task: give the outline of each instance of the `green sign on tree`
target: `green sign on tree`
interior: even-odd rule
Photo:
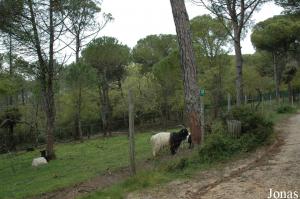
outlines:
[[[200,96],[205,96],[205,89],[201,88],[200,91]]]

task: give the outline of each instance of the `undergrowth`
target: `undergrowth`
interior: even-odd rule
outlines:
[[[242,108],[235,108],[220,121],[216,121],[212,127],[212,133],[207,136],[203,145],[197,150],[193,150],[188,156],[180,157],[175,157],[167,162],[157,160],[158,162],[155,169],[139,173],[135,176],[106,189],[93,193],[86,198],[125,198],[128,193],[137,190],[139,190],[158,185],[175,179],[192,177],[194,173],[204,169],[212,168],[222,162],[227,161],[253,150],[264,144],[268,143],[273,131],[273,122],[269,120],[266,116],[248,107],[244,107]],[[242,132],[239,138],[230,137],[225,126],[227,119],[233,119],[240,120],[242,124]]]

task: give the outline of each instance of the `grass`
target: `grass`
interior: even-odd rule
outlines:
[[[283,113],[278,113],[277,110],[279,107],[284,106],[291,106],[287,103],[281,103],[280,105],[276,105],[276,103],[275,101],[271,103],[273,104],[265,104],[263,107],[263,112],[266,116],[266,117],[270,119],[274,124],[290,116],[297,111],[300,107],[300,105],[298,104],[294,104],[294,111]]]
[[[199,156],[197,150],[195,150],[187,157],[176,157],[169,161],[167,163],[161,160],[156,160],[156,169],[146,171],[138,172],[136,176],[130,178],[125,180],[105,189],[94,192],[81,198],[88,199],[121,199],[125,197],[127,193],[148,188],[169,182],[175,179],[191,178],[197,172],[208,169],[217,167],[221,167],[225,164],[230,161],[234,161],[239,158],[244,158],[248,157],[248,152],[242,151],[233,151],[232,153],[226,154],[221,157],[214,159],[205,161],[199,160]],[[269,107],[265,105],[263,111],[267,118],[272,122],[276,123],[292,115],[290,113],[279,114],[274,110],[274,106],[269,106]],[[275,134],[271,134],[268,140],[266,140],[265,144],[271,144],[275,138]],[[227,141],[226,137],[224,141]],[[253,146],[257,148],[257,145]]]
[[[12,155],[0,155],[0,198],[22,198],[47,192],[63,187],[69,186],[88,179],[96,175],[100,175],[108,169],[112,170],[129,165],[128,164],[128,145],[127,136],[117,136],[109,139],[101,139],[89,140],[82,143],[57,144],[55,149],[57,156],[57,160],[53,161],[46,165],[36,168],[31,167],[31,162],[34,157],[39,157],[39,151],[29,152],[22,152]],[[136,155],[137,161],[145,160],[147,158],[151,157],[149,141],[151,134],[147,133],[136,134]]]
[[[105,189],[98,191],[92,193],[86,196],[81,197],[87,199],[123,199],[126,195],[126,194],[137,190],[141,190],[152,187],[164,184],[173,180],[177,179],[192,178],[195,171],[200,172],[198,171],[203,170],[217,166],[217,164],[195,164],[190,162],[198,156],[196,149],[187,157],[179,156],[174,156],[170,159],[166,161],[157,159],[155,164],[156,164],[155,169],[144,171],[139,171],[136,175]],[[181,167],[181,163],[183,159],[186,164],[185,166]],[[180,170],[180,172],[176,171]]]
[[[46,165],[34,169],[31,165],[32,158],[39,156],[39,151],[29,152],[20,152],[16,154],[12,154],[0,155],[0,199],[15,198],[24,198],[52,191],[56,189],[73,185],[104,173],[108,168],[112,171],[121,167],[128,166],[128,143],[127,136],[122,135],[110,138],[103,138],[85,141],[84,143],[79,143],[57,144],[55,148],[57,156],[57,160],[53,161]],[[180,178],[191,178],[195,172],[216,166],[220,162],[214,161],[209,163],[196,161],[198,154],[196,149],[193,152],[188,155],[184,154],[172,157],[166,160],[162,159],[155,159],[150,162],[155,165],[154,169],[143,171],[139,171],[136,176],[129,178],[110,187],[90,194],[85,198],[109,198],[114,199],[123,198],[126,193],[158,185]],[[151,157],[151,147],[149,143],[150,133],[138,133],[136,136],[136,154],[137,162],[143,161]],[[271,120],[276,123],[292,114],[278,114],[270,107],[264,106],[263,112]],[[240,153],[226,158],[221,161],[231,160],[242,154]]]

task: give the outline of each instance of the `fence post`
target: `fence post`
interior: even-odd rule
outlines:
[[[236,138],[240,137],[241,131],[241,122],[237,120],[227,120],[227,124],[228,132],[231,137]]]
[[[130,167],[131,175],[135,175],[136,174],[135,159],[135,149],[134,132],[134,106],[132,97],[132,93],[130,89],[128,93],[129,111],[129,149],[130,163]]]
[[[261,99],[262,100],[261,104],[262,108],[262,114],[264,111],[264,100],[265,102],[264,97],[263,95]]]
[[[227,111],[230,112],[231,108],[231,98],[230,93],[228,93],[227,98]]]
[[[205,132],[205,121],[204,114],[205,116],[204,112],[204,108],[203,97],[200,101],[201,114],[200,118],[201,116],[200,120],[201,118],[201,144],[202,146],[204,142]]]

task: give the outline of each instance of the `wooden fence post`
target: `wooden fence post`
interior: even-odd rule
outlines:
[[[231,108],[231,98],[230,93],[228,93],[227,98],[227,111],[230,112]]]
[[[135,175],[136,174],[135,159],[135,148],[134,131],[134,106],[133,102],[132,93],[130,89],[128,93],[129,111],[129,149],[130,163],[130,167],[131,175]]]
[[[228,132],[231,137],[236,138],[240,137],[241,131],[241,122],[237,120],[227,120],[227,124]]]
[[[201,109],[201,117],[200,115],[201,119],[200,117],[201,121],[201,144],[202,146],[204,142],[205,132],[205,121],[204,114],[205,116],[204,108],[203,97],[200,101]]]
[[[261,99],[262,101],[261,105],[262,107],[262,114],[264,111],[264,100],[265,102],[264,97],[263,95]]]

